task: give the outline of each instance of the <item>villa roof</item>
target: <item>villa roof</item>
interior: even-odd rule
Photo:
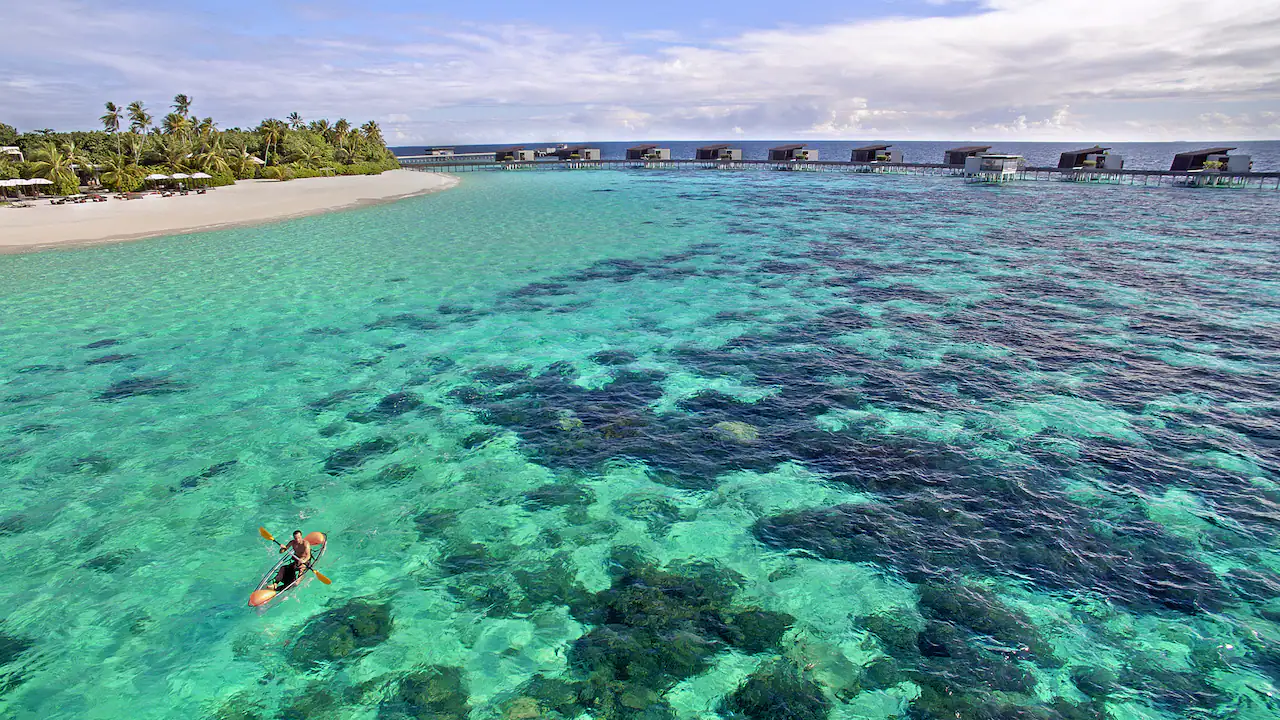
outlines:
[[[1235,147],[1215,147],[1177,153],[1176,157],[1190,157],[1206,155],[1223,154],[1236,149]]]
[[[510,152],[521,151],[527,149],[522,146],[511,146],[513,147],[500,148],[494,152]]]
[[[717,150],[730,148],[730,145],[726,143],[722,143],[718,144],[715,144],[704,146],[697,148],[699,151],[708,150]]]
[[[771,151],[787,151],[805,148],[807,146],[804,144],[787,144],[771,148]]]
[[[853,151],[861,151],[872,152],[890,148],[893,145],[887,144],[875,144],[854,148]]]
[[[1061,154],[1065,155],[1085,155],[1099,153],[1103,153],[1109,150],[1110,147],[1095,146],[1078,150],[1068,151]]]
[[[656,144],[640,144],[627,149],[637,151],[643,151],[657,148],[660,147]]]
[[[978,146],[963,146],[954,148],[944,151],[948,153],[964,152],[968,153],[977,152],[984,152],[990,149],[993,146]]]

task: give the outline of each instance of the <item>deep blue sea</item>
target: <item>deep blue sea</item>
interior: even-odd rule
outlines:
[[[944,151],[950,148],[973,145],[992,145],[990,152],[1019,154],[1025,157],[1029,165],[1056,167],[1061,153],[1092,146],[1089,142],[1074,143],[949,141],[945,142],[913,141],[866,140],[862,141],[819,141],[807,142],[808,147],[818,151],[820,160],[849,161],[852,148],[873,144],[892,144],[893,148],[901,151],[905,162],[933,163],[942,162]],[[1232,154],[1251,155],[1256,171],[1280,172],[1280,141],[1243,141],[1235,142],[1216,141],[1212,142],[1098,143],[1125,158],[1125,167],[1131,169],[1168,170],[1175,154],[1207,147],[1236,147]],[[671,149],[673,159],[692,159],[698,146],[726,142],[743,149],[743,158],[749,160],[765,160],[771,147],[800,141],[738,141],[731,138],[705,141],[649,141]],[[603,159],[625,159],[627,147],[635,146],[638,142],[573,142],[601,148]],[[502,149],[512,144],[456,146],[456,152],[475,152]],[[398,155],[422,154],[424,145],[391,148]],[[553,147],[558,143],[523,143],[523,147],[534,149]]]
[[[335,720],[787,720],[924,719],[1139,720],[1280,718],[1280,192],[1236,189],[1107,187],[1042,182],[979,187],[943,177],[621,171],[467,174],[458,188],[397,203],[257,227],[0,258],[0,713],[16,720]],[[311,581],[263,616],[245,607],[249,592],[279,555],[257,530],[329,533],[321,569],[333,584]]]

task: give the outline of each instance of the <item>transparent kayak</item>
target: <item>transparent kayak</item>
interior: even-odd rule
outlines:
[[[282,553],[282,556],[262,578],[250,596],[248,606],[262,613],[285,599],[311,575],[311,568],[317,565],[322,558],[327,548],[327,535],[316,530],[304,537],[311,547],[311,560],[307,567],[287,586],[278,590],[270,589],[284,566],[295,561],[291,553]]]

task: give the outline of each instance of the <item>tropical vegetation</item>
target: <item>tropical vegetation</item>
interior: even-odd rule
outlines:
[[[267,118],[252,128],[221,129],[212,117],[200,117],[193,111],[193,98],[180,93],[160,119],[140,100],[122,106],[106,101],[100,121],[102,130],[62,132],[44,128],[20,133],[15,127],[0,122],[0,146],[17,146],[24,159],[0,155],[0,178],[46,178],[54,184],[45,187],[60,194],[76,194],[82,185],[99,186],[111,191],[131,191],[141,188],[150,174],[207,173],[211,185],[231,184],[238,179],[267,178],[280,180],[331,175],[376,174],[400,166],[386,145],[377,121],[369,121],[357,127],[344,118],[305,120],[297,111],[283,119]]]

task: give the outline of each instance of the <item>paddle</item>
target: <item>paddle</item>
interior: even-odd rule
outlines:
[[[322,583],[327,585],[331,584],[331,580],[317,570],[308,562],[307,567]],[[262,537],[276,544],[283,549],[285,547],[275,539],[264,527],[260,527],[259,532]]]

